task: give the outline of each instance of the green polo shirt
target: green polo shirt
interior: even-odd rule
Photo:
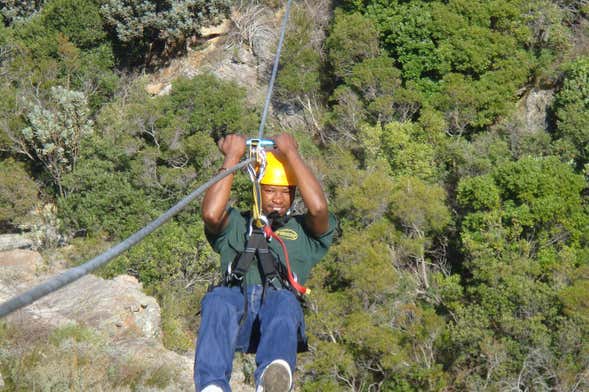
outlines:
[[[336,218],[330,212],[329,217],[329,230],[318,238],[313,237],[304,226],[305,215],[295,215],[290,218],[285,225],[275,232],[284,242],[288,252],[291,269],[296,275],[299,283],[303,284],[307,281],[312,267],[318,263],[326,253],[332,242],[336,224]],[[216,235],[206,233],[207,239],[216,253],[221,255],[221,272],[224,273],[228,267],[244,249],[247,241],[247,234],[249,227],[249,216],[243,216],[236,208],[230,208],[228,225],[222,232]],[[247,284],[261,284],[262,282],[257,260],[251,266],[246,276]],[[281,263],[285,264],[284,254],[281,246],[275,239],[268,243],[270,251]]]

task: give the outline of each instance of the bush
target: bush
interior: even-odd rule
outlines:
[[[172,0],[107,0],[102,6],[101,11],[114,36],[121,44],[119,55],[134,63],[148,63],[156,57],[173,54],[183,51],[188,38],[199,33],[201,27],[217,23],[229,13],[230,0],[190,0],[186,1]]]
[[[589,146],[587,142],[589,137],[589,57],[582,57],[569,64],[564,76],[564,82],[562,88],[556,95],[554,104],[556,113],[558,130],[556,136],[570,143],[575,147],[574,156],[577,163],[581,167],[589,162]]]
[[[17,162],[11,158],[0,162],[0,226],[6,224],[15,225],[21,222],[26,215],[39,203],[39,187],[35,181],[31,178],[25,169],[24,164]]]
[[[152,213],[149,202],[142,191],[133,187],[125,173],[117,172],[109,162],[94,159],[81,162],[78,169],[64,177],[64,185],[69,191],[67,195],[59,199],[59,210],[67,229],[74,232],[92,235],[102,234],[112,239],[121,237],[135,231],[150,219]]]

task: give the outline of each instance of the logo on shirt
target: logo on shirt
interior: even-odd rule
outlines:
[[[298,239],[298,235],[294,230],[285,228],[281,228],[276,231],[276,234],[282,238],[282,239],[289,240],[294,240]]]

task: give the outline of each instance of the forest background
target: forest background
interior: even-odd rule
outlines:
[[[266,135],[287,131],[295,135],[309,164],[318,175],[340,224],[339,237],[326,258],[314,270],[306,313],[311,351],[300,356],[297,382],[302,391],[431,391],[450,390],[529,391],[589,391],[589,210],[587,205],[589,165],[589,2],[582,0],[353,0],[294,1]],[[214,174],[222,162],[214,141],[230,132],[256,136],[263,102],[250,100],[246,88],[208,73],[175,79],[169,94],[150,95],[145,87],[151,75],[199,44],[199,29],[231,17],[231,31],[223,41],[239,63],[240,48],[247,48],[259,58],[259,83],[267,84],[274,43],[264,56],[259,42],[276,42],[276,30],[260,22],[263,12],[280,12],[283,1],[173,0],[0,0],[0,230],[4,233],[30,233],[42,251],[66,248],[71,266],[87,260],[141,228]],[[104,278],[126,273],[136,276],[161,305],[165,345],[176,352],[191,353],[199,321],[195,313],[209,284],[218,277],[217,260],[205,240],[197,201],[158,231],[99,271]],[[522,104],[536,96],[545,97],[540,124],[531,125],[522,114]],[[0,363],[7,384],[28,391],[25,379],[9,378],[20,358],[2,357]],[[249,179],[241,174],[236,179],[234,203],[249,208]],[[44,359],[30,356],[28,365],[33,367]],[[0,335],[7,337],[12,332],[3,324]]]

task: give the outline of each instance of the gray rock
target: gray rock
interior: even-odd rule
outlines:
[[[158,387],[139,385],[136,390],[158,392],[194,391],[193,374],[193,354],[182,355],[166,349],[162,342],[160,308],[155,298],[143,294],[141,284],[133,277],[124,274],[109,281],[93,275],[86,275],[78,280],[20,310],[3,319],[16,328],[26,331],[26,335],[48,334],[55,329],[75,325],[91,330],[103,343],[102,349],[96,355],[97,365],[84,374],[86,384],[99,383],[95,390],[102,390],[100,385],[109,381],[104,370],[105,362],[117,367],[126,366],[137,374],[139,368],[146,375],[161,373],[164,366],[170,373],[169,382],[166,386]],[[54,265],[49,267],[38,252],[23,250],[0,252],[0,303],[42,282],[60,272]],[[45,382],[49,385],[57,379],[70,377],[62,369],[64,358],[55,364],[50,361],[32,370],[31,377],[44,377],[40,382]],[[243,359],[238,356],[234,363],[234,372],[231,382],[232,390],[236,392],[253,392],[253,386],[244,383]],[[84,342],[78,343],[72,341],[59,348],[66,353],[61,355],[67,358],[67,350],[85,352]],[[17,343],[14,347],[16,357],[28,349]]]
[[[7,316],[4,320],[19,329],[51,332],[56,328],[77,325],[90,330],[105,343],[104,352],[118,362],[125,363],[130,359],[144,368],[147,374],[160,370],[163,364],[172,368],[174,376],[167,390],[182,391],[190,391],[194,390],[192,378],[192,358],[167,350],[162,343],[160,321],[160,307],[155,299],[144,294],[140,283],[133,277],[125,275],[119,276],[112,280],[106,280],[93,275],[86,275],[80,279]],[[36,252],[23,250],[14,250],[7,252],[0,252],[0,301],[4,301],[46,280],[49,276],[45,274],[47,267],[40,254]],[[50,271],[52,275],[60,271]]]
[[[19,234],[2,234],[0,237],[0,252],[12,250],[17,249],[31,249],[33,245],[33,241],[25,235]]]
[[[0,292],[5,291],[16,292],[22,286],[27,286],[28,282],[37,279],[44,267],[44,261],[39,253],[31,250],[15,249],[13,250],[0,252],[0,288],[4,288]],[[0,294],[0,300],[2,300],[2,294]]]
[[[523,124],[526,131],[530,133],[535,133],[541,131],[545,131],[547,127],[547,111],[552,103],[554,96],[554,90],[541,90],[533,89],[526,95],[524,107],[525,112]]]

